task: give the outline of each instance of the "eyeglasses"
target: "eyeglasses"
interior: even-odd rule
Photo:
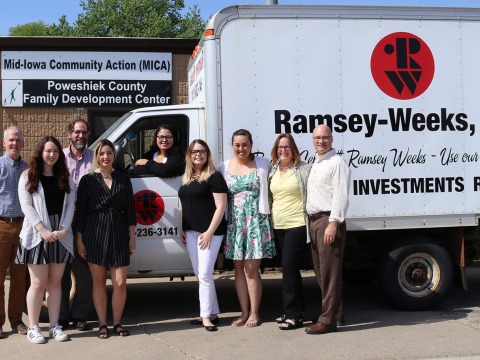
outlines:
[[[76,130],[72,132],[75,134],[78,135],[82,134],[80,135],[87,135],[88,133],[88,131]]]
[[[173,138],[173,136],[167,136],[159,135],[161,136],[157,136],[157,139],[161,141],[166,141],[168,142],[172,140]]]
[[[329,141],[331,138],[331,136],[314,136],[313,139],[317,141]]]
[[[287,145],[283,146],[277,146],[277,150],[279,151],[282,150],[287,150],[291,148],[290,145]]]
[[[192,155],[199,155],[203,156],[206,155],[207,151],[203,149],[199,150],[191,150],[190,153]]]

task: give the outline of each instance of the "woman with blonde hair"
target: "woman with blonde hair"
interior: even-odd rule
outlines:
[[[219,309],[213,277],[214,266],[226,229],[225,215],[228,188],[222,175],[215,169],[209,148],[205,141],[198,139],[192,141],[187,151],[186,158],[186,166],[181,186],[178,193],[182,206],[182,223],[181,238],[187,249],[195,274],[199,281],[200,319],[191,320],[192,325],[203,325],[207,331],[217,331]]]
[[[77,246],[79,255],[88,262],[93,281],[93,300],[99,321],[98,338],[105,339],[109,337],[107,322],[107,270],[109,270],[113,290],[112,297],[113,331],[120,336],[128,336],[130,332],[121,325],[121,320],[126,300],[126,287],[128,268],[130,257],[134,255],[136,244],[135,228],[136,222],[133,200],[133,192],[131,183],[126,173],[113,170],[113,164],[116,152],[113,144],[108,140],[100,140],[94,151],[94,160],[92,164],[92,172],[82,177],[79,183],[77,201],[78,222],[77,227]]]

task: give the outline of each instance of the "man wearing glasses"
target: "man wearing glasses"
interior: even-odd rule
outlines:
[[[342,302],[342,276],[343,256],[346,234],[345,216],[348,206],[348,198],[350,171],[342,157],[338,155],[332,146],[333,138],[330,128],[325,125],[318,125],[313,132],[313,144],[316,150],[315,161],[310,172],[307,184],[307,195],[306,210],[308,214],[310,230],[313,263],[316,276],[321,288],[322,298],[322,312],[317,322],[304,330],[309,334],[323,334],[337,331],[337,322],[336,317]]]
[[[90,326],[86,321],[93,309],[92,288],[92,278],[86,261],[79,257],[76,251],[76,241],[74,241],[75,247],[75,256],[72,264],[67,264],[62,281],[62,299],[59,324],[65,329],[71,320],[75,328],[80,331],[92,330]],[[94,155],[93,151],[88,148],[88,142],[90,131],[88,122],[82,119],[75,119],[69,123],[67,129],[70,145],[63,149],[66,159],[66,163],[75,186],[78,187],[81,177],[89,172],[91,167]],[[72,267],[80,271],[74,271],[78,277],[76,284],[76,292],[69,310],[69,302],[71,283],[70,273]],[[72,229],[75,235],[76,230],[74,221],[72,225]]]

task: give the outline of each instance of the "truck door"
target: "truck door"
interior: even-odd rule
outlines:
[[[133,114],[139,118],[129,122],[133,125],[115,142],[120,151],[119,156],[123,155],[123,165],[129,174],[132,182],[137,221],[136,231],[137,241],[135,256],[132,256],[129,271],[129,276],[142,276],[146,274],[154,276],[171,276],[193,274],[191,263],[185,248],[180,239],[180,225],[181,219],[178,196],[178,190],[181,185],[181,177],[171,178],[159,178],[154,175],[133,175],[134,163],[149,149],[154,139],[155,129],[162,124],[168,124],[177,130],[177,143],[184,154],[192,137],[198,137],[198,128],[196,121],[190,122],[188,114],[166,115],[145,112]]]

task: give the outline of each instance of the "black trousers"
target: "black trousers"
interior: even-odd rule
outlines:
[[[94,308],[93,303],[93,298],[92,294],[93,284],[91,273],[89,269],[87,261],[83,260],[78,254],[76,243],[76,237],[74,237],[74,253],[75,255],[72,263],[66,265],[61,283],[62,293],[60,312],[59,319],[69,321],[73,319],[81,319],[86,320],[90,319]],[[76,291],[72,299],[70,299],[71,278],[70,273],[72,269],[74,271],[76,284]],[[76,233],[76,224],[72,223],[72,229],[75,236]]]
[[[284,313],[287,319],[293,319],[297,320],[303,317],[303,313],[305,309],[305,303],[304,299],[302,279],[300,271],[304,263],[306,252],[306,226],[302,226],[288,229],[274,229],[275,238],[281,253],[283,277],[282,278],[282,293]]]

